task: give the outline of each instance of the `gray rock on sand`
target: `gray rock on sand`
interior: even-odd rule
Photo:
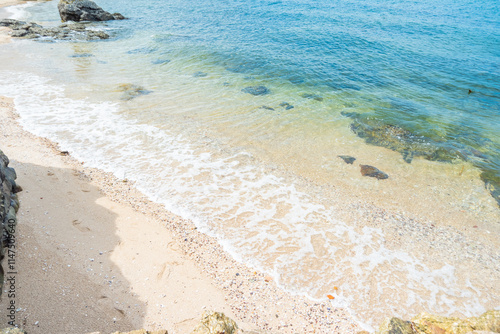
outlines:
[[[385,173],[381,171],[377,168],[372,166],[366,165],[360,165],[361,170],[361,174],[364,176],[374,177],[380,180],[381,179],[386,179],[389,177],[388,174]]]
[[[122,14],[116,13],[112,14],[104,10],[100,7],[93,1],[89,0],[60,0],[58,7],[59,12],[62,22],[73,21],[77,22],[82,21],[100,21],[119,20],[126,19]]]
[[[270,94],[270,90],[267,87],[263,86],[250,86],[243,89],[242,88],[242,92],[254,95],[256,96]]]

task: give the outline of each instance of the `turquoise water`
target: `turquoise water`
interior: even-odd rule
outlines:
[[[285,90],[291,85],[301,92],[321,96],[326,107],[310,109],[305,117],[322,121],[338,120],[340,112],[369,127],[395,125],[411,133],[411,138],[402,141],[396,149],[429,159],[449,162],[459,159],[470,161],[483,171],[482,177],[494,197],[500,202],[500,21],[500,3],[492,1],[401,1],[379,2],[336,1],[332,2],[294,1],[233,1],[229,2],[203,1],[188,3],[181,1],[150,1],[146,2],[102,1],[101,6],[126,14],[130,21],[109,24],[117,29],[116,38],[124,38],[140,33],[144,38],[134,51],[159,60],[200,61],[205,65],[254,78],[262,84]],[[425,145],[426,149],[413,145],[414,140]],[[385,145],[379,141],[371,140],[375,144]],[[129,64],[139,68],[144,64]],[[341,105],[332,100],[343,101]]]
[[[23,126],[36,134],[49,137],[81,161],[135,182],[138,189],[176,213],[191,219],[202,231],[215,236],[236,259],[270,274],[283,289],[323,301],[327,293],[337,295],[332,305],[349,308],[362,322],[373,325],[387,315],[410,316],[421,311],[474,315],[500,304],[500,296],[490,289],[499,284],[497,250],[487,243],[497,239],[500,173],[500,4],[496,1],[467,2],[395,1],[377,2],[245,1],[117,1],[98,1],[104,9],[123,14],[130,19],[96,25],[113,37],[103,42],[16,42],[0,47],[0,94],[14,97]],[[3,14],[48,25],[60,24],[55,1],[13,9]],[[401,241],[400,213],[421,215],[444,230],[434,235],[415,229]],[[389,174],[389,179],[381,181],[360,177],[358,164],[373,164]],[[371,203],[381,210],[367,218],[360,203]],[[337,156],[348,154],[357,157],[356,165],[348,166]],[[467,234],[464,229],[477,224],[483,229],[480,235]],[[264,95],[249,95],[247,87],[263,86]],[[137,94],[124,92],[126,87],[137,87]],[[474,251],[462,246],[480,243]],[[438,235],[452,235],[444,241]],[[438,244],[447,251],[435,251]]]

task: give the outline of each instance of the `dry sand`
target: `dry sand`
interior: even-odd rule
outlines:
[[[0,302],[0,328],[8,327],[7,305],[13,299],[17,308],[15,323],[30,333],[86,333],[96,331],[108,333],[118,330],[147,329],[166,329],[171,333],[190,333],[205,310],[220,311],[234,319],[244,331],[265,330],[274,333],[355,333],[361,329],[345,310],[332,308],[328,303],[314,303],[299,297],[291,296],[277,288],[271,278],[237,263],[225,253],[214,239],[196,231],[193,224],[172,214],[159,205],[151,202],[131,185],[99,170],[87,168],[69,156],[61,154],[54,143],[26,132],[18,125],[12,100],[0,96],[0,148],[11,160],[10,166],[16,169],[19,183],[24,189],[19,195],[22,208],[18,211],[15,298],[9,299],[5,293]],[[3,27],[0,31],[0,43],[9,41],[8,30]],[[0,6],[21,2],[0,0]]]

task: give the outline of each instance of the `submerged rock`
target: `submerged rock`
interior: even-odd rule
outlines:
[[[122,84],[118,87],[118,91],[119,91],[123,92],[121,99],[125,101],[127,101],[142,95],[146,95],[152,92],[150,91],[145,89],[144,87],[132,84]]]
[[[343,155],[339,155],[338,157],[344,160],[345,163],[349,164],[353,164],[353,162],[357,159],[351,156]]]
[[[93,1],[89,0],[60,0],[58,7],[59,12],[62,22],[73,21],[77,22],[82,21],[100,21],[119,20],[126,19],[122,14],[116,13],[112,14],[104,10],[100,7]]]
[[[300,95],[304,98],[311,99],[312,99],[316,101],[323,101],[323,97],[320,96],[315,94],[305,93]]]
[[[386,179],[389,177],[388,174],[385,173],[381,171],[377,168],[372,166],[366,165],[360,165],[361,170],[361,174],[364,176],[374,177],[380,180],[381,179]]]
[[[202,318],[200,322],[197,326],[190,334],[217,334],[221,333],[228,334],[236,334],[238,329],[237,324],[231,319],[223,314],[223,313],[211,311],[207,311],[203,313]]]
[[[355,134],[364,139],[367,143],[388,148],[401,153],[405,162],[411,163],[414,157],[421,157],[427,160],[451,163],[458,160],[469,161],[475,166],[482,170],[481,179],[485,182],[485,186],[500,208],[500,173],[495,162],[495,157],[492,157],[470,146],[456,142],[451,142],[444,139],[426,137],[417,135],[397,125],[391,124],[387,124],[368,114],[361,114],[354,112],[342,112],[341,114],[354,120],[349,127]],[[483,151],[496,151],[495,145],[488,140],[472,133],[464,132],[461,136],[465,137],[468,142],[474,142]]]
[[[194,73],[193,76],[194,77],[206,77],[208,74],[204,72],[200,71],[198,71]]]
[[[378,334],[455,334],[478,333],[500,333],[500,311],[496,310],[491,310],[478,317],[461,318],[437,316],[425,313],[422,313],[411,320],[413,321],[405,321],[398,318],[392,318],[385,321],[375,333]]]
[[[350,127],[353,132],[370,144],[381,146],[394,150],[401,153],[406,163],[411,163],[414,157],[421,156],[428,160],[437,161],[450,162],[460,157],[457,151],[443,148],[437,142],[433,142],[429,139],[422,136],[418,136],[407,130],[399,126],[391,124],[386,124],[374,118],[365,117],[359,113],[351,112],[352,113],[342,112],[343,115],[354,120]]]
[[[250,86],[243,89],[242,88],[242,92],[254,95],[256,96],[270,94],[270,90],[267,87],[263,86]]]
[[[172,60],[166,59],[157,59],[152,61],[152,64],[159,65],[167,64]]]
[[[151,54],[157,51],[159,49],[155,47],[141,47],[139,48],[138,48],[127,51],[127,54]]]
[[[288,110],[294,108],[294,106],[286,102],[283,102],[278,105],[285,108],[285,110]]]
[[[259,108],[272,111],[276,110],[274,108],[267,106],[263,105],[265,106],[262,106]]]
[[[5,26],[12,29],[11,35],[12,37],[29,39],[46,38],[61,40],[91,40],[108,39],[109,35],[102,31],[89,29],[88,25],[80,23],[67,24],[69,23],[62,24],[58,27],[50,27],[46,28],[33,22],[27,23],[27,22],[10,19],[5,19],[0,21],[0,26]]]

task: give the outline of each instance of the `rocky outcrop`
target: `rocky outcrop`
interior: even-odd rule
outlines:
[[[58,7],[59,12],[62,22],[71,21],[79,22],[82,21],[102,21],[117,20],[126,19],[122,14],[116,13],[112,14],[104,10],[100,7],[93,1],[89,0],[60,0]]]
[[[8,256],[8,249],[14,247],[14,234],[17,221],[16,214],[19,208],[19,202],[16,193],[22,190],[21,187],[16,184],[15,180],[17,176],[15,170],[9,167],[8,168],[9,160],[5,154],[0,149],[0,233],[0,297],[3,290],[4,273],[8,271],[4,269],[5,267],[4,258]]]
[[[0,21],[0,26],[8,27],[12,29],[11,36],[19,38],[32,39],[45,38],[61,40],[93,40],[108,39],[109,35],[102,31],[98,30],[93,30],[91,26],[83,23],[63,24],[58,27],[50,27],[46,28],[33,22],[28,23],[23,21],[19,21],[11,19],[5,19]]]
[[[478,317],[472,317],[463,319],[451,317],[436,316],[425,313],[420,314],[409,321],[402,320],[398,318],[392,318],[385,321],[375,334],[458,334],[481,333],[500,333],[500,311],[496,310],[491,310]]]

